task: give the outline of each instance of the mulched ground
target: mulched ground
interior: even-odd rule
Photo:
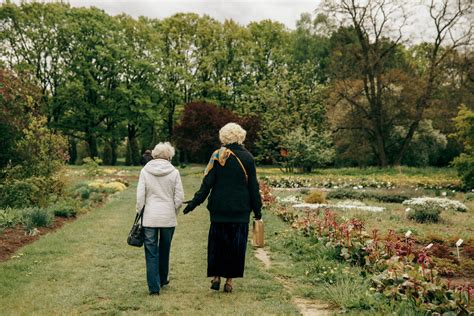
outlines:
[[[25,231],[23,227],[19,226],[12,228],[7,229],[0,233],[0,262],[8,260],[18,249],[39,239],[41,236],[54,231],[62,227],[66,223],[75,220],[75,218],[69,218],[55,217],[53,223],[48,227],[44,227],[38,228],[38,233],[34,236],[29,236]]]

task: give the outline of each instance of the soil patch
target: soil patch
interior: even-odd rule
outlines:
[[[69,218],[55,217],[52,224],[48,227],[44,227],[38,228],[37,234],[33,236],[28,235],[25,231],[23,227],[19,225],[14,228],[9,228],[4,230],[3,233],[0,233],[0,262],[8,260],[18,249],[39,239],[41,236],[54,231],[60,228],[67,222],[73,221],[76,218]]]
[[[264,265],[266,269],[270,268],[271,264],[271,262],[270,257],[269,257],[267,252],[262,248],[257,248],[255,252],[255,254],[256,258],[260,260]]]

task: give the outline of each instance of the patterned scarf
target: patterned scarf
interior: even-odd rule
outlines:
[[[204,174],[205,176],[211,171],[214,166],[214,161],[218,161],[221,166],[224,167],[227,160],[233,152],[229,149],[225,147],[221,147],[220,149],[214,151],[206,167]]]

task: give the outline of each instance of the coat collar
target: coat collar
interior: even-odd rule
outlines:
[[[242,149],[243,147],[244,146],[237,143],[231,143],[233,144],[229,144],[222,146],[228,148],[232,150],[238,149]]]

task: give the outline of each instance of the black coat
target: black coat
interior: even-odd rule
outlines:
[[[211,222],[224,223],[249,223],[250,212],[254,211],[255,217],[260,218],[262,205],[258,181],[256,175],[256,169],[253,156],[242,146],[237,144],[225,145],[229,149],[239,158],[246,170],[248,177],[248,184],[243,170],[236,157],[230,155],[223,168],[216,160],[214,166],[204,178],[200,188],[196,193],[193,200],[188,204],[193,208],[202,203],[210,193],[207,207],[210,213]]]

